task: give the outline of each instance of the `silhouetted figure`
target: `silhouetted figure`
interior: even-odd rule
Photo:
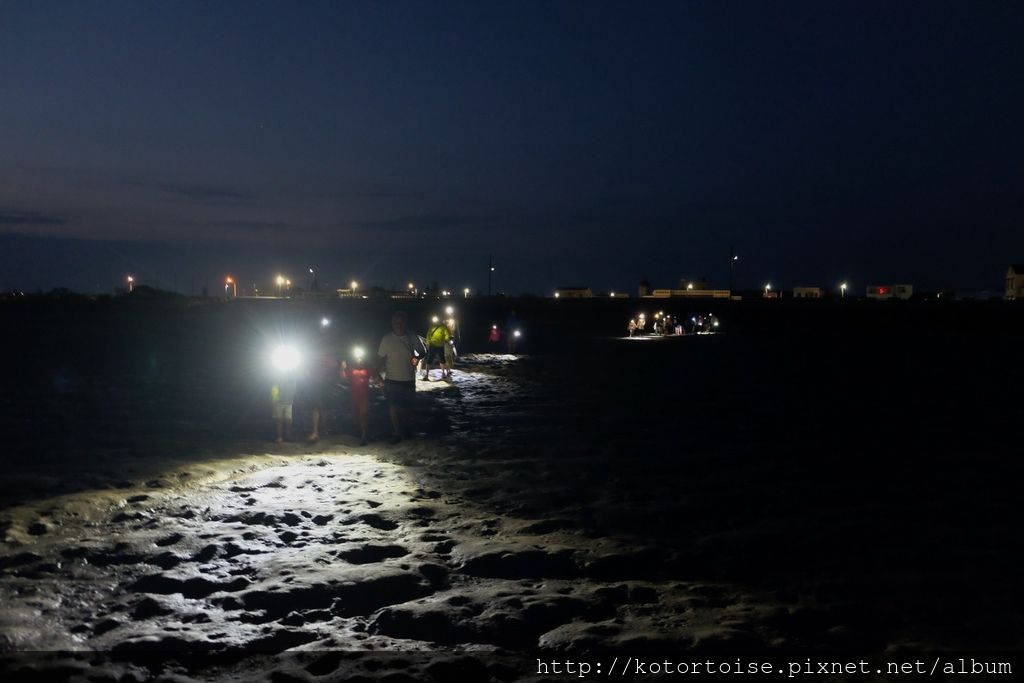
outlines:
[[[416,371],[420,356],[425,352],[418,338],[407,331],[407,318],[405,313],[400,311],[393,314],[391,322],[392,330],[382,338],[378,351],[378,376],[384,387],[393,431],[392,443],[399,443],[406,434],[407,423],[414,405]]]

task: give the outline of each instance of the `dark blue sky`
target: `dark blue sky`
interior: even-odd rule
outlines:
[[[487,2],[238,2],[0,2],[0,288],[110,290],[125,273],[186,292],[233,272],[244,282],[266,282],[279,270],[301,279],[311,265],[331,284],[429,282],[486,289],[487,254],[496,254],[496,289],[547,293],[558,283],[633,291],[642,276],[661,286],[700,275],[726,287],[730,243],[740,252],[740,285],[793,285],[906,281],[924,287],[999,288],[1007,263],[1024,260],[1024,51],[1024,5],[1013,2]]]

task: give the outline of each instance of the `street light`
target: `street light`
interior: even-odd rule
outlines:
[[[232,288],[232,296],[237,299],[237,284],[235,280],[230,276],[225,277],[225,294],[227,295],[228,286]]]
[[[771,285],[770,283],[766,283],[764,289],[764,290],[766,298],[769,294],[771,290]]]
[[[354,296],[358,287],[358,285],[357,281],[353,280],[351,283],[351,289],[353,296]]]
[[[285,278],[279,274],[276,278],[275,282],[276,282],[278,290],[278,295],[281,296],[282,292],[282,288],[285,283]]]
[[[847,289],[847,284],[848,283],[844,282],[840,284],[841,296],[841,298],[845,298],[845,293]]]
[[[465,287],[463,291],[464,295],[464,298],[468,298],[468,297],[470,290],[468,287],[466,289]]]
[[[130,294],[133,290],[134,277],[132,275],[128,275],[126,279],[128,286],[128,290]]]

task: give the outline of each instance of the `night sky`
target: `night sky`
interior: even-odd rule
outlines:
[[[0,288],[111,291],[129,271],[148,283],[189,293],[208,283],[215,292],[227,272],[265,287],[279,270],[304,283],[312,266],[329,285],[430,283],[485,290],[488,253],[496,257],[495,290],[549,294],[557,284],[634,292],[642,276],[661,287],[699,276],[727,288],[729,245],[739,253],[738,286],[835,285],[845,278],[857,292],[871,282],[912,282],[919,288],[999,289],[1008,263],[1024,261],[1024,4],[1017,2],[483,2],[0,2]]]

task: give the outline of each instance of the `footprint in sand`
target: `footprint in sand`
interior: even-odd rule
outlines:
[[[387,559],[394,558],[403,557],[409,554],[409,550],[399,545],[376,545],[368,544],[358,548],[337,552],[334,556],[351,564],[367,564],[379,562]]]

